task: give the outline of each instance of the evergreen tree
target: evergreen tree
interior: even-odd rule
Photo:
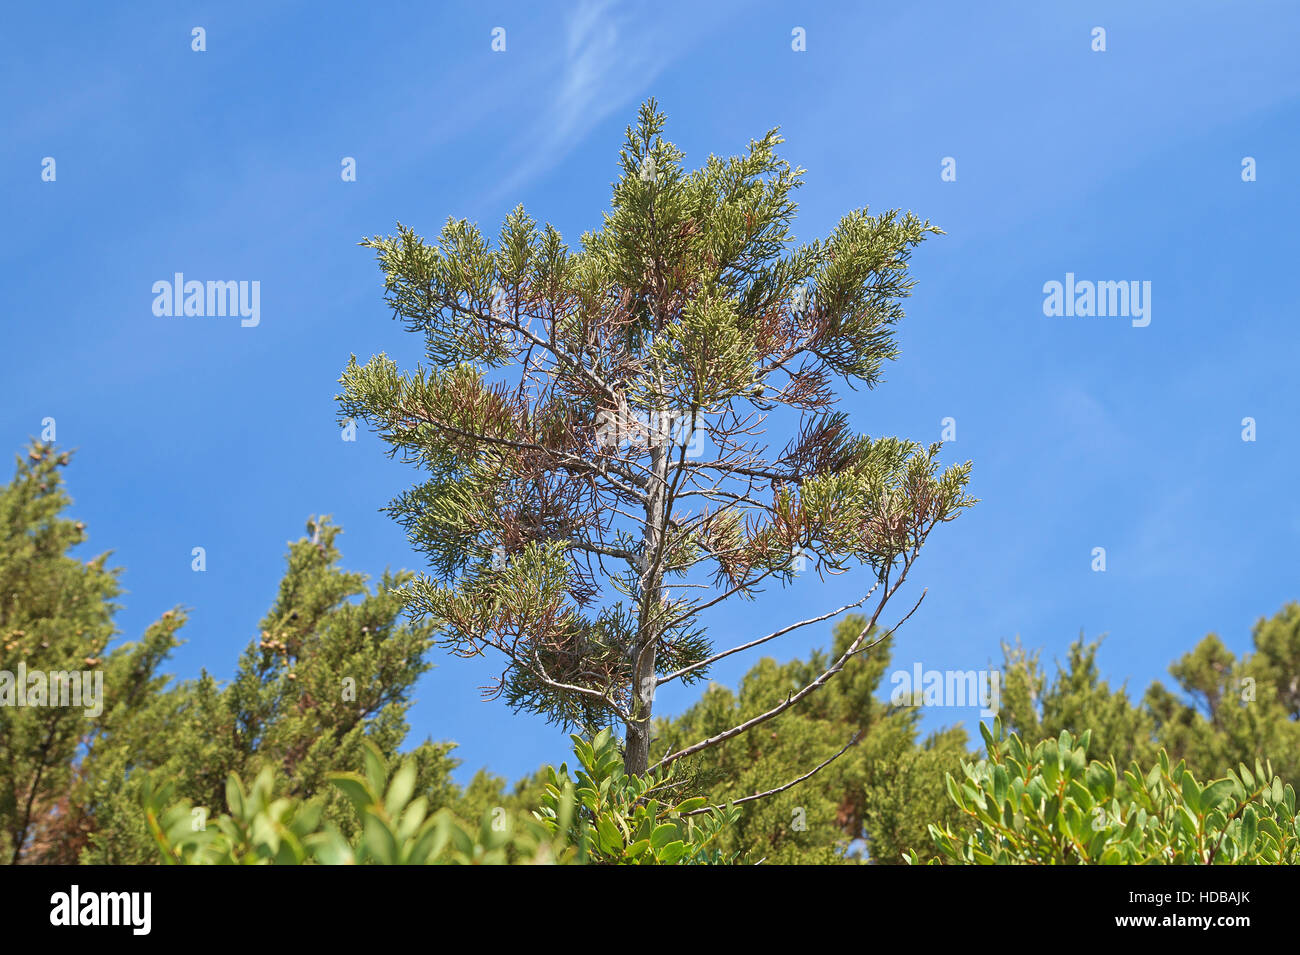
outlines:
[[[410,575],[386,574],[373,591],[362,575],[341,570],[335,540],[340,531],[327,520],[308,523],[308,536],[290,545],[287,570],[275,599],[227,686],[205,672],[197,680],[176,683],[159,671],[178,642],[185,614],[169,610],[135,642],[113,645],[120,570],[107,567],[107,552],[83,562],[69,553],[86,540],[85,525],[64,515],[70,503],[60,473],[70,455],[36,443],[19,461],[13,482],[0,488],[0,850],[6,863],[156,862],[156,846],[139,808],[142,774],[154,769],[171,781],[176,795],[215,812],[226,805],[226,780],[231,772],[253,780],[264,766],[273,768],[285,794],[327,800],[326,813],[346,830],[356,822],[343,797],[324,783],[327,773],[361,765],[365,740],[393,759],[408,730],[404,716],[433,637],[431,627],[402,621],[398,589]],[[407,755],[417,772],[417,790],[435,809],[463,798],[451,778],[452,744],[426,742]],[[58,694],[17,693],[18,674],[35,675],[51,686],[56,674],[75,673],[103,679],[97,707],[64,705]]]
[[[1029,740],[1055,738],[1064,730],[1081,737],[1085,730],[1091,731],[1087,745],[1089,759],[1113,759],[1123,767],[1134,761],[1147,765],[1156,757],[1155,723],[1147,709],[1130,701],[1125,684],[1113,691],[1101,675],[1096,659],[1102,641],[1085,642],[1082,636],[1070,644],[1065,664],[1057,663],[1055,678],[1049,687],[1035,652],[1031,654],[1017,644],[1003,644],[1004,662],[1000,717],[1007,730]]]
[[[1144,702],[1154,716],[1158,741],[1176,758],[1185,759],[1189,766],[1204,774],[1222,774],[1242,763],[1253,766],[1256,760],[1269,760],[1283,779],[1300,781],[1300,698],[1300,604],[1289,603],[1273,617],[1259,620],[1253,630],[1254,653],[1237,658],[1214,633],[1205,637],[1194,649],[1169,667],[1182,692],[1181,696],[1156,683],[1148,690]]]
[[[1284,780],[1300,778],[1300,606],[1290,602],[1272,617],[1259,619],[1253,630],[1254,653],[1238,658],[1212,633],[1170,666],[1175,687],[1154,681],[1137,704],[1129,700],[1125,686],[1113,691],[1101,677],[1096,660],[1100,642],[1075,641],[1050,687],[1035,654],[1005,643],[1001,718],[1008,731],[1030,740],[1056,737],[1064,730],[1078,736],[1089,729],[1088,758],[1103,760],[1113,757],[1118,765],[1150,765],[1161,748],[1202,776],[1219,776],[1260,760],[1269,760]]]
[[[411,610],[436,624],[446,647],[465,656],[496,649],[504,660],[498,692],[509,703],[571,726],[623,725],[626,769],[637,776],[650,770],[655,692],[670,681],[697,682],[718,659],[863,605],[871,610],[841,653],[767,710],[659,756],[659,768],[733,738],[800,704],[869,647],[868,634],[907,577],[929,533],[973,502],[965,493],[970,464],[938,471],[936,446],[855,434],[837,403],[836,384],[874,387],[897,350],[893,336],[914,283],[907,270],[911,251],[937,228],[909,213],[851,211],[827,239],[796,246],[790,232],[803,173],[778,157],[776,130],[751,143],[747,154],[685,171],[680,150],[662,138],[664,117],[650,100],[627,131],[610,213],[572,252],[552,226],[540,228],[520,207],[507,217],[494,247],[474,225],[452,218],[432,245],[399,223],[397,235],[369,239],[384,272],[387,303],[422,341],[429,364],[404,373],[385,355],[349,363],[341,379],[340,418],[370,422],[391,449],[426,472],[421,482],[395,500],[389,510],[429,558],[432,571],[405,588]],[[774,584],[790,584],[801,560],[823,574],[866,568],[861,599],[718,651],[706,632],[706,610]]]
[[[106,651],[115,634],[113,601],[120,593],[118,570],[107,568],[108,552],[83,562],[68,553],[86,540],[84,525],[63,515],[70,502],[59,469],[69,463],[70,453],[33,442],[25,457],[18,456],[16,474],[8,486],[0,487],[0,860],[12,863],[67,861],[85,843],[86,826],[83,808],[74,794],[84,784],[76,762],[77,750],[120,721],[125,710],[145,700],[155,691],[151,664],[174,645],[174,633],[181,621],[173,613],[150,627],[140,642]],[[82,682],[82,705],[65,705],[61,687],[54,683],[66,674]],[[103,681],[97,705],[88,705],[85,689],[95,692],[96,681]],[[75,703],[71,687],[65,704]],[[43,681],[45,693],[34,692]]]
[[[369,590],[364,575],[341,570],[335,539],[341,530],[324,519],[308,521],[308,535],[289,545],[287,568],[274,603],[260,624],[260,635],[242,653],[232,682],[223,686],[209,673],[159,695],[116,730],[95,741],[83,763],[97,827],[86,861],[113,863],[154,861],[157,852],[139,809],[140,772],[150,770],[173,784],[174,794],[214,814],[226,805],[226,782],[231,773],[249,781],[271,767],[282,795],[326,800],[326,817],[346,831],[356,822],[343,796],[325,784],[328,773],[360,766],[367,739],[386,759],[395,756],[409,728],[404,720],[414,682],[430,666],[423,660],[433,638],[429,626],[399,621],[401,602],[396,592],[408,575],[385,573],[376,590]],[[451,804],[460,794],[450,779],[452,744],[425,742],[409,756],[417,771],[416,790],[435,808]],[[101,784],[134,775],[133,785]],[[166,739],[148,741],[149,733]]]

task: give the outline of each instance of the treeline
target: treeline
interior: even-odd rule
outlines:
[[[1171,666],[1172,685],[1154,682],[1137,702],[1100,676],[1097,643],[1080,639],[1053,672],[1020,646],[1004,646],[1001,719],[978,744],[959,727],[923,735],[919,710],[884,701],[892,640],[850,660],[838,678],[774,721],[675,766],[672,775],[628,778],[610,732],[579,734],[571,760],[512,784],[481,770],[465,788],[453,782],[454,743],[426,741],[407,749],[406,710],[437,635],[434,626],[405,619],[398,573],[373,583],[340,567],[336,527],[326,519],[309,521],[306,535],[290,545],[277,597],[224,685],[208,674],[175,682],[162,671],[186,624],[179,607],[123,643],[113,621],[121,588],[105,554],[83,562],[70,554],[85,538],[85,527],[70,517],[61,471],[70,458],[52,447],[33,444],[0,494],[0,675],[0,761],[0,858],[13,863],[566,861],[684,863],[989,862],[1290,861],[1295,851],[1295,793],[1280,781],[1300,779],[1300,605],[1292,603],[1254,627],[1254,651],[1238,658],[1211,634]],[[823,671],[860,631],[865,621],[849,617],[833,630],[830,650],[784,664],[761,659],[734,690],[714,684],[683,715],[654,724],[654,758],[763,712]],[[14,674],[100,673],[103,694],[96,708],[59,705],[38,696],[18,702]],[[810,778],[772,792],[824,762]]]

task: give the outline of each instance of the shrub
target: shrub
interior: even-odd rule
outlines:
[[[539,811],[509,816],[501,809],[488,809],[477,827],[461,822],[446,808],[430,815],[426,797],[414,797],[417,775],[414,761],[407,759],[393,772],[376,746],[366,743],[364,773],[330,773],[329,782],[344,795],[358,816],[357,834],[349,839],[337,825],[324,819],[324,798],[275,797],[277,776],[266,767],[247,790],[237,774],[230,774],[226,788],[228,812],[210,822],[186,800],[175,801],[175,786],[147,776],[140,790],[145,819],[164,864],[485,864],[530,863],[676,864],[732,862],[715,847],[719,835],[738,816],[735,808],[706,807],[702,798],[663,802],[662,793],[675,787],[670,770],[635,778],[626,774],[616,741],[607,728],[589,742],[572,736],[579,769],[572,779],[566,765],[551,769]]]
[[[1017,734],[1004,737],[1000,720],[995,719],[992,731],[981,723],[989,757],[963,766],[964,780],[946,775],[948,795],[968,821],[957,829],[928,827],[940,857],[931,863],[979,864],[1293,864],[1300,860],[1300,827],[1294,789],[1273,775],[1271,764],[1256,762],[1254,773],[1243,764],[1223,778],[1200,784],[1181,760],[1174,766],[1163,749],[1148,771],[1134,763],[1120,775],[1113,762],[1086,761],[1089,731],[1077,739],[1064,730],[1057,739],[1040,742],[1029,752]],[[907,861],[920,861],[913,849]]]

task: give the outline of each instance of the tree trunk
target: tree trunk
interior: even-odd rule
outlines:
[[[665,413],[661,412],[658,420],[650,426],[651,477],[649,483],[643,551],[641,557],[641,594],[638,612],[638,626],[631,680],[631,718],[627,721],[624,760],[626,773],[643,776],[649,766],[653,705],[656,687],[656,657],[659,634],[658,611],[662,598],[663,575],[661,550],[667,528],[667,495],[670,452],[667,430],[664,426]]]

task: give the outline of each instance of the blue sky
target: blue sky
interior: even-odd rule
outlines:
[[[345,444],[335,425],[336,380],[348,357],[386,351],[412,365],[419,345],[388,316],[373,255],[355,244],[402,221],[429,235],[450,215],[476,220],[491,234],[516,201],[575,241],[605,210],[624,128],[645,96],[657,96],[690,166],[781,125],[786,157],[807,169],[796,236],[824,236],[849,208],[910,208],[946,230],[915,255],[916,290],[885,385],[844,400],[859,430],[937,441],[945,416],[957,422],[945,460],[973,460],[977,508],[935,534],[913,577],[930,592],[899,638],[896,665],[970,670],[1000,659],[999,642],[1017,637],[1052,661],[1079,635],[1103,636],[1102,671],[1138,691],[1209,631],[1242,652],[1254,620],[1299,597],[1300,507],[1295,495],[1298,398],[1294,222],[1300,209],[1300,73],[1293,64],[1300,11],[1290,3],[1022,3],[874,4],[48,4],[11,9],[0,45],[4,313],[0,446],[16,451],[53,416],[61,445],[80,449],[67,478],[93,553],[111,548],[128,590],[118,622],[127,639],[175,604],[192,613],[171,672],[227,676],[275,594],[286,546],[312,512],[335,515],[346,567],[374,574],[420,561],[380,508],[415,477],[367,433]],[[411,711],[412,737],[457,740],[466,776],[481,765],[512,778],[565,755],[565,740],[543,722],[478,698],[497,664],[438,655]],[[260,281],[262,321],[155,317],[151,285],[179,271],[193,278]],[[823,585],[811,580],[711,618],[719,645],[846,602],[864,583],[852,575]],[[1122,318],[1044,316],[1043,284],[1078,279],[1151,281],[1151,325],[1138,329]],[[827,640],[824,629],[770,647],[785,660]],[[718,667],[714,678],[732,684],[755,659],[741,655]],[[971,709],[928,711],[927,726],[973,719]],[[673,688],[659,706],[676,713],[699,691]],[[191,572],[191,547],[207,548],[208,571]],[[341,181],[341,158],[356,158],[357,182]],[[956,159],[957,181],[940,181],[943,157]],[[206,52],[191,51],[193,27],[206,29]],[[1257,182],[1242,182],[1245,156],[1257,160]],[[1096,546],[1107,548],[1106,572],[1090,569]],[[56,159],[56,181],[41,181],[43,157]],[[1106,29],[1106,52],[1092,51],[1092,28]],[[1257,441],[1240,438],[1245,416],[1257,420]],[[496,26],[506,28],[506,52],[491,51]],[[806,30],[806,52],[791,50],[793,28]]]

